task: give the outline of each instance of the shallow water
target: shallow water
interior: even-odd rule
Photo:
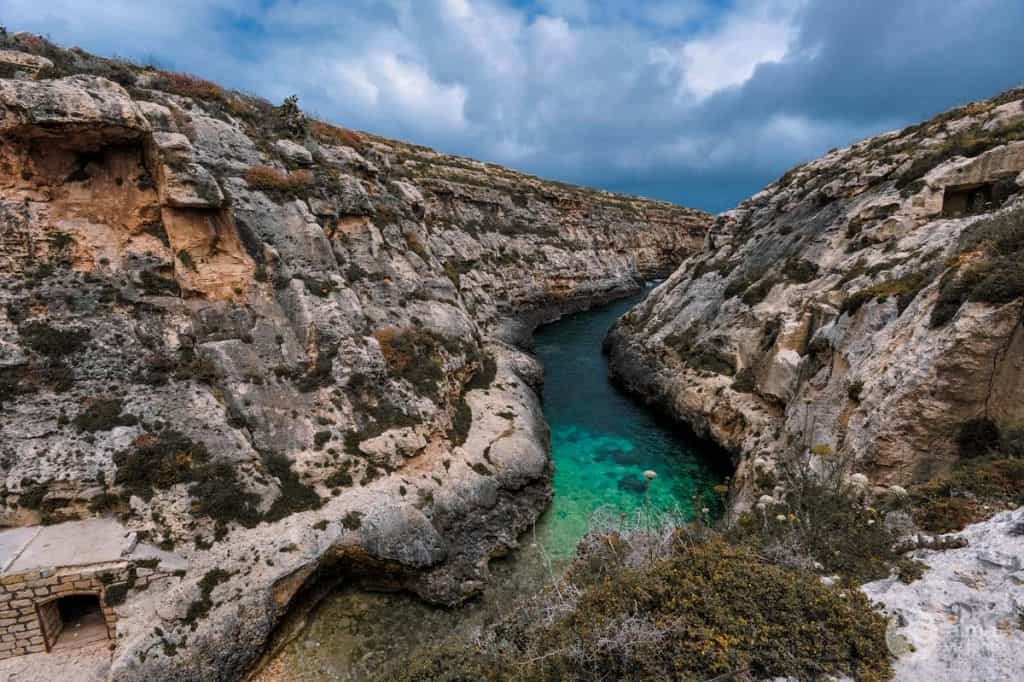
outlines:
[[[714,497],[708,493],[719,478],[695,448],[695,443],[609,383],[606,360],[601,353],[601,343],[614,321],[642,299],[642,294],[566,318],[536,331],[536,353],[546,369],[543,408],[552,432],[552,454],[555,464],[554,501],[538,530],[538,541],[555,558],[571,557],[580,538],[587,532],[589,519],[599,510],[606,516],[624,516],[630,521],[643,520],[647,515],[645,470],[653,470],[658,476],[649,486],[651,516],[675,513],[689,518],[704,502],[695,502],[695,496]]]
[[[479,599],[455,610],[436,609],[406,595],[342,590],[326,599],[311,617],[308,627],[284,649],[261,679],[312,680],[363,680],[378,674],[401,671],[406,663],[450,637],[469,642],[481,628],[495,621],[550,581],[572,556],[575,547],[597,517],[623,524],[644,523],[650,517],[669,513],[691,518],[702,503],[693,497],[708,493],[720,478],[698,451],[696,441],[657,418],[609,384],[601,344],[613,322],[642,298],[643,294],[565,318],[536,331],[536,351],[545,368],[544,412],[552,431],[552,456],[555,463],[554,502],[512,557],[492,563],[493,582]],[[653,469],[658,475],[648,489],[643,472]]]

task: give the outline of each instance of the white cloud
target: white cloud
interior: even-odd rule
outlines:
[[[797,28],[792,8],[784,7],[767,10],[762,7],[754,7],[751,11],[741,10],[736,15],[727,16],[717,30],[686,43],[681,49],[681,59],[686,89],[700,100],[722,89],[743,84],[752,76],[758,65],[779,61],[787,55],[797,35]]]

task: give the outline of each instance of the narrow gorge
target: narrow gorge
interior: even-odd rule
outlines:
[[[928,121],[839,148],[791,170],[739,206],[716,216],[668,203],[565,184],[316,120],[293,95],[277,105],[191,75],[57,46],[37,34],[0,32],[0,677],[23,680],[512,680],[1024,679],[1024,152],[1024,88],[947,111]]]
[[[19,34],[0,53],[7,77],[0,81],[0,177],[2,334],[0,458],[4,481],[0,519],[3,526],[57,528],[99,516],[123,525],[90,531],[129,537],[146,552],[108,556],[75,572],[110,576],[101,596],[117,622],[111,679],[223,679],[239,677],[252,664],[295,594],[326,572],[412,592],[435,603],[456,604],[479,592],[487,582],[489,558],[514,548],[552,498],[548,435],[535,392],[543,374],[536,360],[511,345],[542,321],[638,290],[640,280],[669,272],[699,247],[710,219],[700,211],[563,185],[308,119],[293,100],[276,107],[190,76],[138,67],[56,47],[35,36]],[[15,598],[62,567],[7,564]],[[45,631],[20,641],[15,653],[40,651],[52,645]],[[11,548],[25,557],[35,539]]]

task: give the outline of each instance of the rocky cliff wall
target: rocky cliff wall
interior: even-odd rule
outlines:
[[[541,373],[534,360],[495,336],[508,320],[542,309],[575,307],[631,291],[641,278],[670,271],[701,243],[710,218],[698,211],[554,183],[493,166],[308,120],[293,102],[277,107],[187,75],[163,72],[54,47],[36,36],[6,38],[0,67],[0,525],[13,526],[114,514],[143,538],[185,558],[190,568],[159,590],[131,593],[119,612],[113,679],[231,679],[251,664],[295,593],[322,574],[358,575],[447,604],[480,590],[490,557],[508,550],[543,509],[551,495],[547,432],[533,388]]]
[[[948,471],[962,454],[973,455],[972,430],[1017,429],[1024,418],[1024,269],[1024,91],[1017,90],[946,113],[921,125],[854,144],[794,169],[743,204],[717,218],[700,253],[690,258],[644,302],[622,319],[608,339],[614,375],[633,391],[732,450],[737,463],[736,502],[741,509],[761,495],[777,493],[779,459],[795,453],[811,471],[840,467],[867,475],[878,485],[908,485]]]

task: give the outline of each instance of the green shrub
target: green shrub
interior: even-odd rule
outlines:
[[[343,527],[348,530],[353,531],[357,530],[361,527],[363,514],[358,511],[350,511],[343,517],[341,522]]]
[[[197,627],[198,621],[206,617],[213,606],[212,593],[217,586],[225,582],[231,577],[232,573],[219,568],[215,568],[208,571],[199,582],[200,597],[189,605],[185,617],[185,621],[193,630]]]
[[[114,461],[118,468],[115,477],[115,483],[122,486],[131,494],[137,495],[147,501],[152,498],[154,489],[166,489],[175,484],[195,481],[195,469],[206,464],[210,456],[204,444],[195,442],[183,434],[173,429],[164,429],[157,434],[145,433],[136,438],[133,443],[134,449],[115,453]]]
[[[84,432],[91,432],[108,431],[119,426],[134,426],[139,420],[132,414],[122,414],[123,404],[122,399],[97,399],[90,402],[87,408],[76,416],[73,423],[78,430]]]
[[[854,379],[847,386],[847,394],[850,400],[856,402],[860,402],[861,396],[864,386],[864,381],[860,379]]]
[[[972,158],[1000,145],[1017,140],[1024,139],[1024,123],[1018,123],[1010,127],[988,131],[975,127],[953,134],[937,148],[926,151],[915,158],[910,167],[897,178],[895,185],[898,189],[902,189],[921,179],[930,171],[942,163],[957,156]]]
[[[450,442],[453,446],[459,446],[464,444],[468,436],[472,423],[472,411],[464,396],[457,401],[452,419],[452,424],[447,435]]]
[[[688,538],[680,531],[667,555],[633,566],[626,562],[623,538],[613,535],[591,544],[601,551],[582,550],[564,584],[526,605],[492,629],[496,645],[473,647],[456,656],[444,648],[404,672],[403,679],[492,679],[487,673],[477,678],[480,671],[514,670],[510,679],[547,680],[704,680],[741,674],[757,679],[789,676],[801,679],[819,679],[834,675],[849,675],[866,682],[890,679],[892,658],[885,643],[886,620],[859,591],[824,585],[815,575],[767,563],[751,551],[714,538],[706,541]],[[567,603],[561,598],[568,590],[580,596]],[[597,571],[586,570],[587,564],[599,567]]]
[[[817,277],[820,268],[814,263],[802,258],[790,258],[784,266],[783,273],[788,280],[800,283],[807,283],[813,280]]]
[[[318,508],[322,505],[323,501],[313,488],[303,483],[291,467],[291,462],[285,455],[278,453],[272,453],[264,456],[263,461],[267,471],[279,481],[280,494],[265,515],[264,520],[271,522],[277,521],[292,514]]]
[[[80,352],[92,336],[88,329],[78,328],[60,329],[50,326],[47,322],[34,321],[23,324],[18,328],[18,332],[22,339],[29,348],[40,354],[54,359]]]
[[[923,577],[924,573],[928,568],[927,564],[918,560],[904,558],[897,561],[897,578],[905,584],[910,584]]]
[[[946,533],[958,531],[968,524],[982,520],[992,514],[995,509],[1024,507],[1024,459],[999,453],[994,453],[959,462],[951,473],[940,476],[925,484],[914,486],[910,491],[910,505],[915,521],[924,530],[935,533]]]
[[[952,260],[954,265],[943,277],[940,284],[940,294],[932,311],[930,323],[932,328],[941,327],[953,319],[960,308],[967,301],[1001,305],[1024,298],[1024,205],[974,223],[962,237],[958,248],[959,252]]]
[[[322,430],[314,433],[314,447],[319,450],[332,438],[332,433],[328,430]]]
[[[800,489],[792,491],[784,504],[763,512],[749,512],[741,515],[730,532],[730,538],[734,541],[780,557],[787,561],[816,561],[829,573],[839,574],[849,582],[858,584],[888,576],[898,557],[892,549],[896,538],[880,521],[875,512],[845,491],[815,481],[805,481]],[[777,514],[782,514],[786,520],[777,520]]]
[[[854,316],[864,304],[872,300],[883,302],[892,297],[896,297],[898,314],[902,314],[922,289],[926,287],[931,280],[929,273],[919,272],[906,275],[894,280],[886,281],[856,292],[847,298],[840,307],[840,312]]]
[[[194,501],[194,512],[212,519],[220,523],[235,521],[247,527],[253,527],[260,521],[260,515],[258,510],[259,496],[247,491],[238,480],[234,467],[224,462],[220,462],[200,467],[193,474],[195,481],[189,488],[189,493]]]
[[[464,352],[463,344],[457,340],[446,338],[435,332],[421,329],[400,329],[393,327],[386,327],[375,331],[374,335],[379,342],[388,370],[393,377],[409,381],[420,395],[436,397],[438,393],[438,382],[444,377],[444,353],[450,356]]]
[[[325,485],[331,488],[340,488],[351,487],[354,482],[351,472],[351,463],[346,461],[337,469],[328,476],[325,481]]]

